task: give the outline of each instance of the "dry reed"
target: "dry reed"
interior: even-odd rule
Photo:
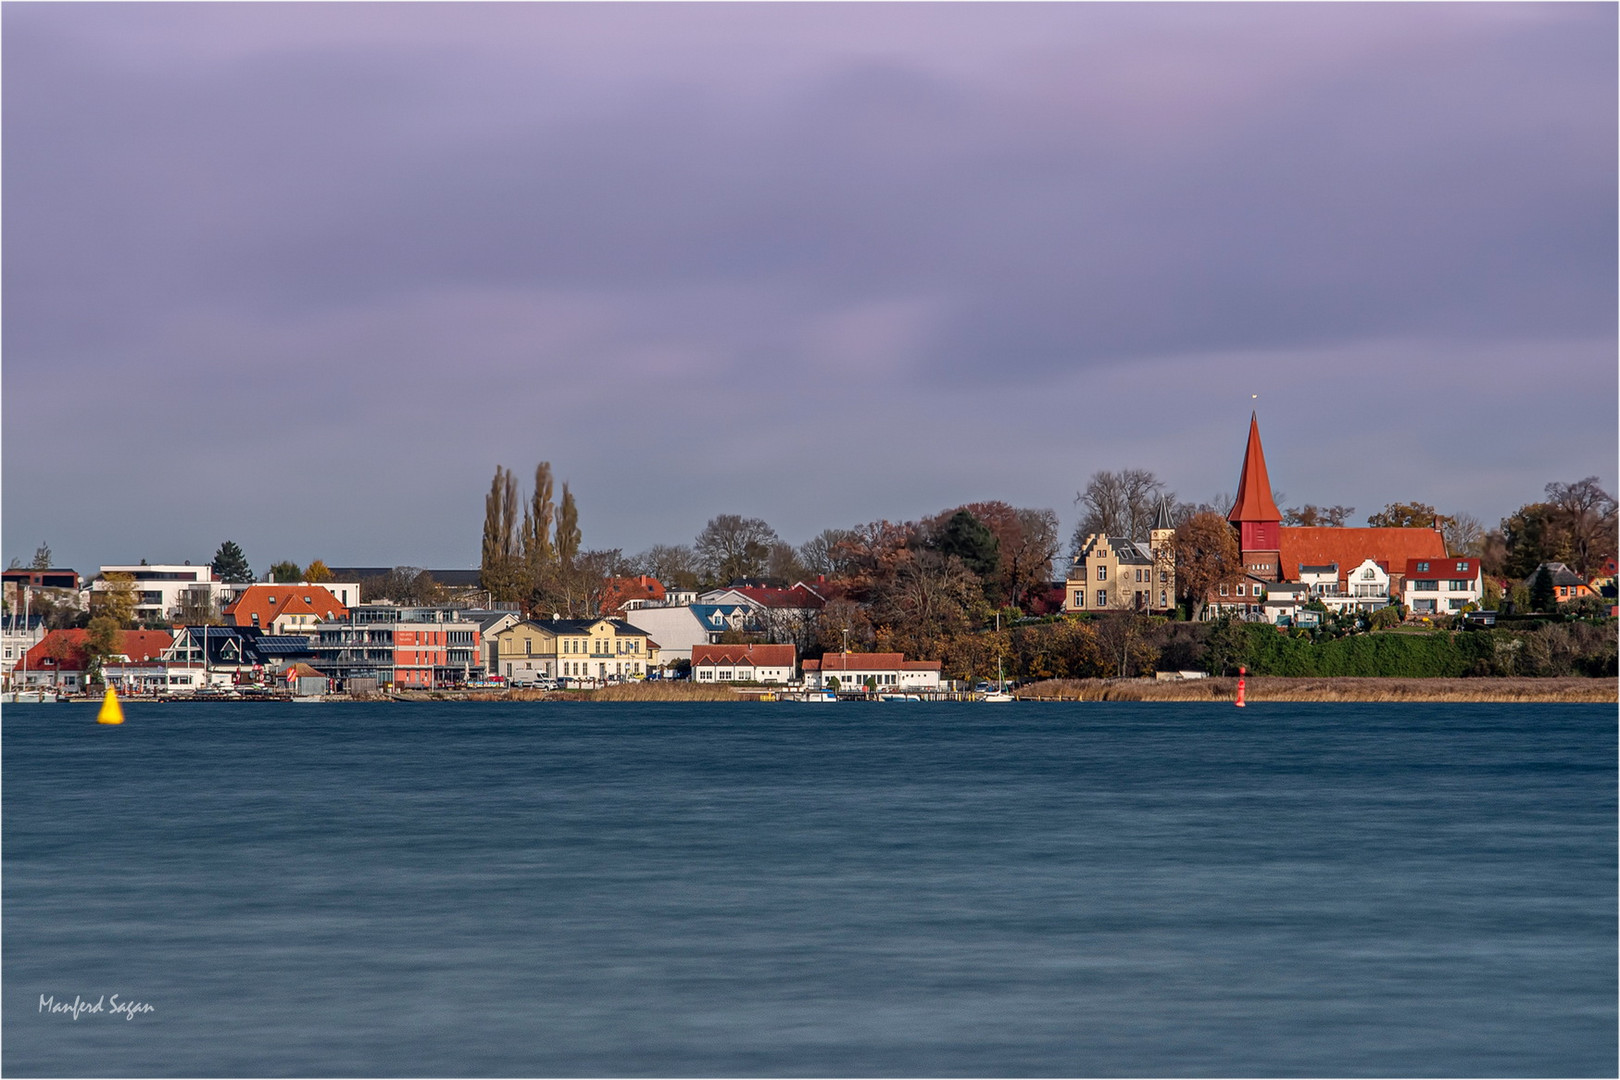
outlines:
[[[1613,703],[1620,699],[1615,680],[1583,678],[1378,678],[1370,677],[1298,678],[1249,676],[1245,696],[1250,701],[1387,702],[1546,702]],[[1120,701],[1233,701],[1236,696],[1236,677],[1161,682],[1153,680],[1050,680],[1023,687],[1016,693],[1020,700]]]

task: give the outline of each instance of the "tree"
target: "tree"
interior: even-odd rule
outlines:
[[[788,587],[808,576],[795,548],[785,542],[779,541],[772,545],[767,558],[766,575],[769,579],[779,582],[784,587]]]
[[[997,538],[984,523],[966,509],[959,509],[948,519],[935,538],[931,546],[943,556],[959,558],[965,567],[982,579],[988,578],[1000,568],[1000,545]]]
[[[48,543],[42,541],[33,558],[31,569],[38,570],[51,569],[52,553]]]
[[[775,531],[763,519],[743,517],[735,514],[722,514],[711,519],[697,537],[694,548],[705,577],[710,583],[723,585],[737,579],[762,576],[766,570],[772,547],[780,541]]]
[[[222,625],[223,621],[220,616],[210,590],[205,587],[183,590],[179,595],[179,599],[175,614],[176,625],[188,626],[199,625]],[[296,576],[292,580],[298,580]]]
[[[133,575],[121,572],[110,572],[102,576],[107,585],[106,589],[92,595],[96,600],[96,614],[111,618],[119,628],[133,628],[135,621],[136,594]]]
[[[1530,583],[1529,605],[1534,612],[1548,612],[1556,609],[1555,588],[1552,574],[1546,565],[1542,565],[1536,571]]]
[[[1367,522],[1370,527],[1431,528],[1435,526],[1436,512],[1435,507],[1419,502],[1410,503],[1394,503],[1386,505],[1384,509],[1368,517]]]
[[[555,547],[558,560],[564,568],[571,566],[580,549],[582,535],[579,527],[577,506],[566,481],[562,486],[562,499],[557,519]]]
[[[699,569],[696,557],[691,548],[685,545],[657,545],[628,561],[631,575],[642,574],[656,578],[668,589],[695,590],[699,582]]]
[[[1140,469],[1127,469],[1117,473],[1105,470],[1094,473],[1083,490],[1077,493],[1075,500],[1083,509],[1082,518],[1072,537],[1071,550],[1076,553],[1082,548],[1087,537],[1094,534],[1125,537],[1137,541],[1147,541],[1161,497],[1172,504],[1175,497],[1151,471]]]
[[[844,573],[843,561],[838,555],[840,546],[850,537],[850,530],[828,528],[801,546],[798,553],[800,561],[808,573],[813,575],[838,576]]]
[[[553,521],[555,513],[553,502],[553,480],[550,462],[541,462],[536,467],[533,490],[524,514],[520,547],[528,586],[531,590],[538,584],[556,561],[556,550],[552,540]]]
[[[83,647],[87,660],[87,681],[102,682],[102,667],[110,657],[120,654],[122,643],[121,629],[117,621],[104,614],[91,619],[83,639]]]
[[[1549,503],[1554,509],[1553,523],[1561,535],[1571,568],[1584,577],[1588,576],[1606,559],[1616,555],[1616,500],[1600,486],[1598,477],[1590,476],[1572,483],[1551,482],[1544,487]]]
[[[1192,516],[1176,529],[1173,540],[1177,589],[1191,604],[1191,617],[1195,622],[1200,618],[1208,597],[1221,585],[1235,583],[1243,577],[1244,569],[1234,531],[1223,515],[1206,512]]]
[[[290,561],[280,561],[271,565],[268,572],[269,580],[276,583],[296,583],[304,580],[303,571],[298,563]]]
[[[1480,522],[1470,514],[1462,513],[1442,519],[1441,530],[1449,554],[1454,555],[1477,557],[1484,553],[1486,542],[1486,535]]]
[[[1552,503],[1525,504],[1501,523],[1504,553],[1501,571],[1508,577],[1522,580],[1529,577],[1541,563],[1552,561],[1573,562],[1566,531],[1559,527],[1559,510]]]
[[[1355,508],[1350,506],[1336,505],[1328,507],[1318,507],[1312,504],[1307,504],[1302,507],[1284,509],[1282,523],[1289,526],[1308,527],[1343,527]]]
[[[362,602],[371,602],[377,600],[391,600],[401,605],[428,606],[444,602],[447,592],[426,570],[416,567],[398,566],[384,574],[365,578],[359,582]]]
[[[255,578],[242,549],[232,541],[228,540],[222,543],[212,560],[212,568],[221,581],[232,584],[240,584],[251,583]]]
[[[518,511],[518,486],[510,470],[498,465],[485,501],[485,516],[481,549],[480,584],[496,601],[509,601],[517,599],[521,588],[517,563],[518,545],[517,529]]]
[[[324,561],[317,559],[310,564],[304,571],[304,580],[310,583],[320,583],[332,580],[333,573]]]

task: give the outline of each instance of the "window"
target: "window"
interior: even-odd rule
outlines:
[[[1105,607],[1107,602],[1106,599],[1106,590],[1096,590],[1096,606],[1101,607]]]
[[[1429,563],[1425,561],[1420,561],[1417,565],[1418,572],[1423,573],[1427,573],[1429,570]]]
[[[1076,590],[1074,594],[1074,605],[1077,607],[1085,607],[1084,590]]]
[[[1098,581],[1106,580],[1107,576],[1107,567],[1100,565],[1097,567],[1096,578]]]
[[[1159,580],[1161,584],[1167,583],[1168,576],[1168,572],[1164,570],[1160,570],[1159,575]]]
[[[1456,571],[1459,573],[1466,573],[1470,567],[1467,561],[1458,561],[1456,565]]]
[[[1432,580],[1416,580],[1412,583],[1414,591],[1427,592],[1438,591],[1438,581]]]
[[[1224,584],[1219,587],[1219,595],[1224,596],[1228,596],[1228,586]]]
[[[525,656],[532,656],[532,648],[533,642],[531,638],[525,638],[524,643],[525,648],[524,651]]]
[[[1459,592],[1469,591],[1472,582],[1466,580],[1451,580],[1447,582],[1448,591]]]
[[[1246,596],[1246,586],[1242,584],[1238,584],[1236,587],[1236,596]]]
[[[1159,604],[1162,608],[1167,606],[1167,594],[1165,590],[1161,590],[1160,595]]]

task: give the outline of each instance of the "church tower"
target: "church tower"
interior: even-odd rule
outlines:
[[[1281,581],[1280,533],[1281,515],[1273,498],[1257,424],[1257,414],[1253,414],[1235,502],[1227,517],[1239,530],[1239,543],[1243,564],[1248,572],[1267,581]]]

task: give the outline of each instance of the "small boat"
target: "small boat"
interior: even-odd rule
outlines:
[[[980,701],[996,703],[1010,702],[1016,699],[1006,691],[1002,662],[998,656],[998,677],[996,690],[984,693],[980,697]]]
[[[879,695],[879,699],[883,701],[902,701],[919,702],[922,700],[919,695],[899,693],[885,693]]]
[[[3,700],[8,703],[16,704],[31,703],[54,703],[58,701],[58,695],[54,691],[46,689],[35,689],[31,690],[16,690],[5,695]]]
[[[838,700],[837,693],[830,689],[812,690],[806,689],[796,696],[783,695],[782,700],[789,700],[809,703],[834,702]]]
[[[324,695],[318,694],[309,694],[303,695],[295,694],[289,699],[295,703],[321,703],[324,699]]]

